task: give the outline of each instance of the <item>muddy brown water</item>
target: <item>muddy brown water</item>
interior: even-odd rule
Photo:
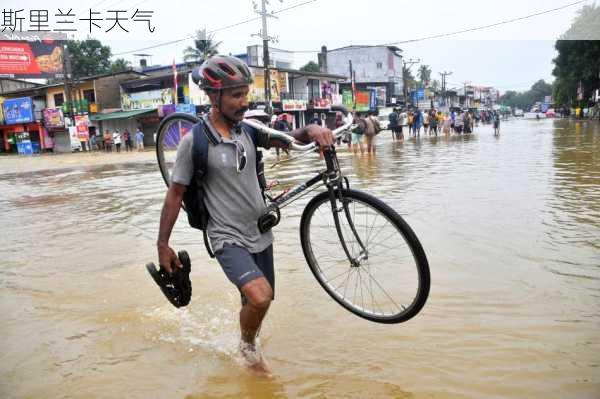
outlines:
[[[366,190],[391,204],[416,231],[429,258],[432,278],[431,293],[424,310],[413,320],[399,325],[377,325],[355,317],[333,302],[314,280],[303,259],[297,226],[306,198],[285,209],[283,222],[276,229],[277,296],[262,330],[262,345],[275,375],[272,379],[258,378],[245,370],[237,354],[239,297],[214,260],[207,259],[200,238],[180,217],[172,238],[173,247],[188,250],[192,258],[193,301],[187,309],[177,310],[167,303],[143,268],[155,255],[154,243],[165,189],[152,154],[41,157],[29,161],[14,157],[0,157],[0,200],[2,244],[0,266],[0,396],[6,398],[90,397],[101,398],[307,397],[474,398],[599,398],[600,390],[600,125],[590,122],[516,120],[503,123],[500,137],[493,137],[490,127],[479,127],[471,137],[424,138],[393,145],[388,131],[380,135],[376,157],[354,157],[341,149],[340,160],[354,187]],[[322,165],[315,155],[275,167],[268,174],[286,186],[304,180]]]

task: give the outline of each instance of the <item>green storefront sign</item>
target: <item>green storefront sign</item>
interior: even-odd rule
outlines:
[[[353,110],[354,109],[359,112],[368,112],[370,109],[370,98],[371,94],[370,91],[366,91],[356,90],[356,99],[353,99],[351,90],[342,90],[342,102],[345,108],[349,110]]]
[[[85,99],[81,99],[83,100],[76,100],[71,102],[67,102],[63,103],[62,107],[64,114],[68,113],[72,110],[73,114],[87,114],[89,111],[89,104],[87,100]]]

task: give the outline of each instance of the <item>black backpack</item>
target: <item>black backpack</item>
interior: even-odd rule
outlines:
[[[207,162],[209,146],[209,141],[214,145],[218,144],[212,135],[207,132],[205,122],[201,121],[193,127],[192,132],[193,136],[192,157],[194,172],[191,180],[183,196],[184,209],[187,214],[189,225],[193,228],[203,231],[203,235],[205,246],[210,256],[214,258],[214,255],[210,247],[206,230],[209,218],[209,214],[204,202],[204,196],[205,194],[203,186],[204,177],[207,171]],[[250,136],[255,147],[256,153],[256,169],[258,182],[264,197],[264,191],[266,187],[266,180],[264,174],[264,164],[262,158],[262,152],[257,149],[259,141],[257,130],[245,128],[243,123],[240,128]]]

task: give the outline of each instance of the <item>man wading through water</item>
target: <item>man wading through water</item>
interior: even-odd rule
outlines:
[[[255,339],[274,295],[273,238],[272,232],[260,233],[257,223],[266,207],[256,175],[256,148],[249,133],[253,128],[241,122],[248,106],[249,85],[254,81],[246,64],[234,57],[216,56],[208,60],[195,72],[200,86],[209,97],[212,105],[210,113],[203,121],[206,134],[211,136],[207,158],[207,169],[203,182],[205,204],[210,216],[207,227],[207,231],[213,251],[229,280],[237,286],[242,296],[242,307],[240,313],[241,341],[239,349],[253,371],[268,373],[268,367],[261,353],[257,350]],[[193,134],[187,134],[180,143],[170,185],[162,209],[157,243],[159,262],[170,273],[172,264],[182,268],[181,263],[168,243],[172,229],[177,219],[184,194],[193,177],[193,167],[192,154]],[[314,141],[323,147],[333,145],[333,133],[329,130],[313,124],[288,133],[303,144]],[[257,145],[265,148],[276,147],[284,148],[285,145],[263,133],[254,130]]]

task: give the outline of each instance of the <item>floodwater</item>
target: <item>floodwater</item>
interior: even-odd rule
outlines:
[[[0,157],[0,200],[2,243],[0,266],[0,398],[92,397],[97,398],[329,397],[380,398],[600,398],[600,126],[594,122],[522,121],[503,122],[501,137],[494,137],[489,126],[479,127],[471,137],[429,138],[392,145],[389,132],[381,133],[376,157],[354,157],[340,149],[340,160],[353,186],[377,195],[395,208],[417,232],[429,259],[432,279],[430,297],[421,314],[404,324],[379,325],[358,318],[337,305],[318,285],[306,265],[299,242],[298,223],[306,198],[283,210],[284,221],[276,229],[275,253],[277,276],[276,297],[261,333],[262,346],[275,375],[271,378],[259,378],[245,370],[237,353],[239,296],[214,261],[207,258],[199,234],[189,229],[181,216],[172,236],[173,247],[188,250],[192,259],[193,299],[185,310],[176,310],[165,299],[145,271],[144,263],[154,260],[159,214],[165,189],[151,153],[145,156],[121,154],[93,156],[86,154],[36,158],[30,161],[41,171],[27,172],[21,158]],[[302,181],[321,165],[317,156],[313,155],[271,168],[269,175],[287,185]]]

